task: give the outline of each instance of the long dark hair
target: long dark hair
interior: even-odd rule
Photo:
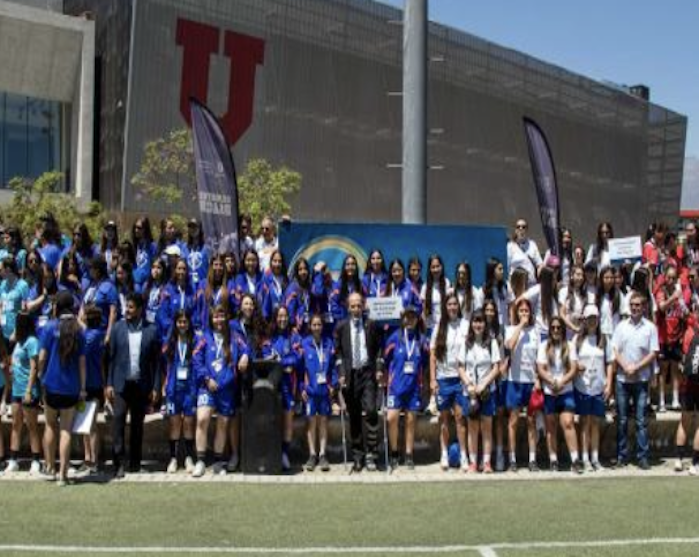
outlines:
[[[371,273],[373,272],[371,265],[371,259],[374,254],[378,254],[381,258],[381,267],[379,272],[386,274],[387,272],[384,256],[380,249],[374,248],[370,252],[365,265],[364,274]]]
[[[293,279],[301,289],[309,290],[311,286],[312,280],[311,274],[312,270],[309,263],[307,259],[301,256],[294,264],[292,274]],[[303,263],[308,271],[308,275],[305,281],[302,281],[299,277],[299,268]]]
[[[80,241],[74,241],[71,251],[75,251],[81,255],[92,254],[93,250],[93,243],[94,243],[88,228],[84,223],[79,223],[74,229],[74,237],[76,232],[80,234]]]
[[[232,360],[232,355],[230,347],[231,343],[231,338],[230,325],[227,317],[228,315],[228,310],[226,305],[219,304],[214,306],[209,313],[209,328],[213,335],[215,331],[213,321],[214,315],[217,313],[223,312],[226,317],[223,321],[223,325],[221,333],[223,340],[223,352],[227,364],[231,366]]]
[[[566,302],[565,302],[567,310],[573,312],[575,305],[575,294],[580,294],[581,299],[585,300],[585,289],[586,285],[585,278],[584,265],[573,264],[570,269]],[[574,287],[572,279],[573,275],[576,270],[582,271],[583,275],[583,282],[577,289]]]
[[[424,311],[427,316],[432,316],[432,292],[434,284],[434,278],[430,269],[432,265],[433,261],[438,261],[442,267],[442,272],[439,278],[439,283],[438,287],[440,292],[441,298],[444,302],[446,293],[446,280],[444,272],[444,265],[440,255],[434,254],[428,258],[426,287],[425,300],[425,306]]]
[[[601,303],[605,296],[606,296],[611,300],[612,304],[613,313],[618,313],[621,305],[621,296],[614,279],[611,289],[608,293],[604,293],[604,283],[603,278],[605,274],[610,273],[614,276],[613,268],[608,265],[601,269],[599,274],[596,298],[597,307],[601,309]],[[650,289],[646,287],[646,289],[641,291],[645,295],[650,295]],[[636,272],[637,275],[640,270],[647,272],[644,268],[640,268]],[[637,279],[634,278],[634,285]]]
[[[112,246],[113,249],[116,249],[119,244],[119,234],[118,229],[116,225],[112,226],[108,224],[103,230],[100,243],[100,252],[104,253],[107,247],[108,239],[106,230],[110,227],[114,229],[114,234]]]
[[[15,339],[18,344],[22,344],[31,336],[35,335],[34,321],[29,313],[25,311],[20,311],[16,317]]]
[[[191,228],[188,222],[187,231],[187,247],[191,248],[193,247],[199,249],[203,247],[205,242],[203,228],[200,222],[196,219],[192,219],[192,224],[195,220],[198,229],[198,233],[193,237],[190,233]]]
[[[562,318],[558,316],[553,316],[549,322],[548,331],[549,335],[548,339],[546,352],[547,362],[551,365],[554,363],[555,355],[554,351],[557,346],[561,346],[561,358],[562,366],[564,370],[568,369],[570,362],[570,353],[568,341],[566,339],[566,326]],[[559,324],[561,331],[561,339],[558,344],[554,344],[551,332],[551,327],[555,324]]]
[[[144,242],[148,247],[153,241],[153,237],[151,224],[149,218],[145,216],[135,220],[132,226],[131,235],[132,241],[138,246],[139,242]],[[136,227],[139,223],[141,227],[141,240],[136,241]]]
[[[169,362],[173,362],[177,354],[178,346],[179,332],[177,326],[177,321],[183,317],[187,319],[188,325],[187,331],[185,336],[185,340],[187,345],[187,350],[191,360],[191,355],[194,348],[194,336],[191,318],[190,317],[185,310],[181,309],[175,312],[173,319],[173,326],[168,341],[166,351],[166,357]]]
[[[268,328],[258,303],[256,297],[248,293],[246,293],[241,296],[238,317],[239,321],[243,319],[242,309],[243,301],[248,297],[253,303],[253,312],[250,321],[246,326],[247,335],[254,353],[258,351],[264,340],[268,339]]]
[[[485,319],[487,331],[491,338],[496,338],[500,343],[500,329],[499,314],[498,307],[495,301],[491,298],[485,298],[482,309]],[[485,312],[487,306],[492,306],[493,311],[495,315],[494,319],[489,323],[487,318],[486,311]]]
[[[225,259],[223,254],[214,254],[210,260],[205,289],[205,301],[208,303],[213,300],[215,290],[223,289],[219,303],[219,304],[227,309],[229,304],[228,300],[229,296],[227,285],[228,279],[225,263]],[[221,283],[216,285],[214,273],[214,262],[220,262],[222,268]]]
[[[343,260],[342,269],[340,276],[340,300],[345,301],[349,294],[349,284],[351,283],[354,289],[353,292],[362,292],[362,287],[359,275],[359,268],[357,260],[355,256],[349,253]],[[350,259],[354,259],[356,270],[354,277],[349,277],[346,271],[346,264]]]
[[[481,340],[480,345],[484,347],[489,347],[491,339],[490,331],[488,330],[487,323],[483,310],[480,309],[473,312],[471,316],[471,324],[475,321],[482,321],[485,325]],[[475,333],[472,326],[469,326],[469,328],[466,340],[467,348],[469,349],[473,348],[476,342]]]
[[[607,240],[614,237],[613,228],[610,222],[604,221],[599,224],[597,229],[596,246],[595,258],[599,259],[601,253],[605,248],[605,239],[602,235],[603,228],[607,228],[609,231],[609,235]]]
[[[447,348],[446,344],[447,340],[447,329],[450,320],[446,308],[448,301],[452,299],[456,300],[458,306],[458,297],[453,293],[452,293],[443,298],[442,308],[443,310],[441,314],[435,345],[435,355],[438,361],[443,361],[446,355]],[[458,318],[462,318],[461,308],[459,305],[458,312]]]
[[[21,232],[19,228],[15,226],[11,226],[6,229],[6,234],[10,236],[11,242],[11,246],[6,246],[12,254],[16,254],[22,249],[24,249],[23,241]]]
[[[457,264],[455,271],[454,284],[454,291],[458,293],[459,288],[464,288],[464,301],[462,305],[462,314],[465,315],[471,311],[473,300],[472,273],[471,268],[469,263],[464,261]],[[465,269],[467,277],[465,285],[459,285],[458,281],[459,271],[462,267]]]
[[[74,302],[73,297],[68,291],[61,291],[56,295],[55,316],[60,319],[59,330],[59,339],[58,344],[60,361],[63,366],[71,362],[77,353],[78,349],[78,338],[81,328],[79,323],[74,313]]]
[[[386,295],[390,297],[393,293],[393,282],[392,273],[393,267],[397,265],[403,270],[404,280],[407,279],[407,275],[405,267],[401,259],[397,258],[390,262],[388,268],[389,272],[387,282]]]
[[[484,294],[485,299],[495,299],[496,295],[501,299],[505,298],[506,286],[504,274],[501,280],[496,280],[495,275],[496,270],[502,263],[497,257],[490,257],[486,263],[485,273]]]
[[[556,281],[556,270],[548,266],[544,266],[541,270],[539,275],[540,289],[540,302],[542,314],[545,323],[549,323],[553,315],[554,305],[558,298],[558,289]]]

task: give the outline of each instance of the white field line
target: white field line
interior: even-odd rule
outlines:
[[[370,546],[282,547],[228,547],[220,546],[200,547],[116,546],[112,547],[106,546],[33,545],[19,544],[0,544],[0,552],[71,553],[81,554],[120,553],[201,554],[336,554],[387,553],[391,554],[414,553],[432,554],[453,553],[469,551],[477,552],[484,557],[497,557],[496,549],[514,550],[547,549],[553,548],[626,546],[675,545],[699,544],[699,538],[656,538],[580,541],[544,541],[513,543],[494,543],[487,545],[406,546]]]

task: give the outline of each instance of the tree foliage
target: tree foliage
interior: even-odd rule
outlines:
[[[52,171],[43,174],[34,180],[18,177],[11,179],[8,184],[9,188],[14,192],[10,204],[0,209],[0,219],[3,224],[17,226],[25,238],[31,238],[34,234],[35,229],[40,217],[48,213],[52,213],[63,231],[71,230],[77,222],[85,222],[93,238],[99,238],[106,219],[102,206],[97,202],[92,202],[85,212],[80,211],[73,196],[60,191],[63,183],[63,173]]]
[[[145,145],[142,163],[138,172],[132,179],[132,184],[151,200],[164,203],[169,206],[181,206],[185,212],[190,212],[192,202],[196,203],[197,198],[195,169],[191,136],[189,129],[179,129],[171,132],[164,137],[151,141]],[[276,220],[283,215],[291,215],[290,198],[301,189],[302,178],[299,173],[285,166],[273,167],[271,163],[261,157],[248,160],[243,173],[238,175],[239,212],[251,214],[254,223],[259,223],[263,216],[269,215]]]

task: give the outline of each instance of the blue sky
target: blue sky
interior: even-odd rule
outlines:
[[[429,0],[429,19],[466,31],[501,45],[507,46],[598,80],[605,80],[628,85],[643,83],[650,87],[652,101],[689,117],[686,156],[699,157],[699,16],[699,3],[695,0],[588,0],[573,2],[557,0]],[[403,8],[404,0],[381,0],[385,3]]]

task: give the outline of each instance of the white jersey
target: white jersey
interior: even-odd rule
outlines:
[[[536,363],[539,345],[540,345],[540,337],[536,328],[532,326],[524,328],[520,333],[519,340],[515,348],[511,351],[510,364],[508,372],[508,381],[519,383],[534,383],[536,378]],[[512,326],[506,328],[505,342],[513,337],[516,327]]]
[[[541,286],[538,284],[528,289],[523,296],[530,302],[535,318],[536,327],[541,337],[544,338],[548,335],[548,324],[543,315],[541,299]],[[557,316],[559,314],[558,307],[558,301],[555,299],[551,299],[551,317]]]
[[[461,361],[471,382],[476,385],[483,385],[485,380],[490,373],[494,364],[496,364],[501,360],[500,355],[499,346],[497,340],[492,339],[488,346],[477,343],[470,347],[465,344],[462,354]],[[491,390],[495,389],[495,381],[491,385]]]
[[[446,344],[446,352],[443,360],[437,360],[436,365],[436,379],[443,379],[459,377],[458,368],[463,352],[466,341],[466,337],[468,333],[469,323],[463,319],[458,319],[449,323],[447,327]],[[439,330],[437,325],[432,332],[430,347],[433,351],[436,347],[436,341]]]
[[[584,367],[584,371],[577,374],[574,383],[575,389],[582,394],[593,396],[599,395],[603,393],[606,382],[607,365],[613,361],[613,354],[611,342],[608,338],[604,349],[598,347],[598,340],[595,334],[586,337],[583,341],[578,352],[578,364]],[[573,341],[577,347],[577,335]]]
[[[435,328],[438,326],[441,316],[442,297],[439,288],[439,283],[434,283],[432,289],[432,294],[431,315],[426,318],[425,325],[428,330]],[[423,307],[426,307],[427,282],[422,287],[420,293],[421,300],[423,304]],[[445,278],[445,292],[449,292],[451,285],[449,280]]]
[[[462,316],[469,321],[473,312],[482,308],[484,300],[483,297],[483,293],[481,289],[472,285],[471,292],[472,299],[470,308],[464,308],[466,294],[464,290],[458,290],[454,288],[450,289],[450,293],[455,293],[459,301],[459,304],[462,309]]]
[[[562,346],[554,348],[554,355],[553,362],[548,360],[547,353],[549,342],[548,340],[539,346],[537,360],[537,364],[548,365],[548,371],[554,378],[561,379],[568,373],[570,367],[564,367],[564,363],[562,359]],[[562,386],[558,392],[554,393],[549,385],[542,381],[545,394],[552,395],[557,395],[567,393],[573,391],[573,383],[569,382]],[[575,364],[578,359],[575,347],[571,341],[564,341],[568,344],[569,357],[568,355],[569,366]]]

